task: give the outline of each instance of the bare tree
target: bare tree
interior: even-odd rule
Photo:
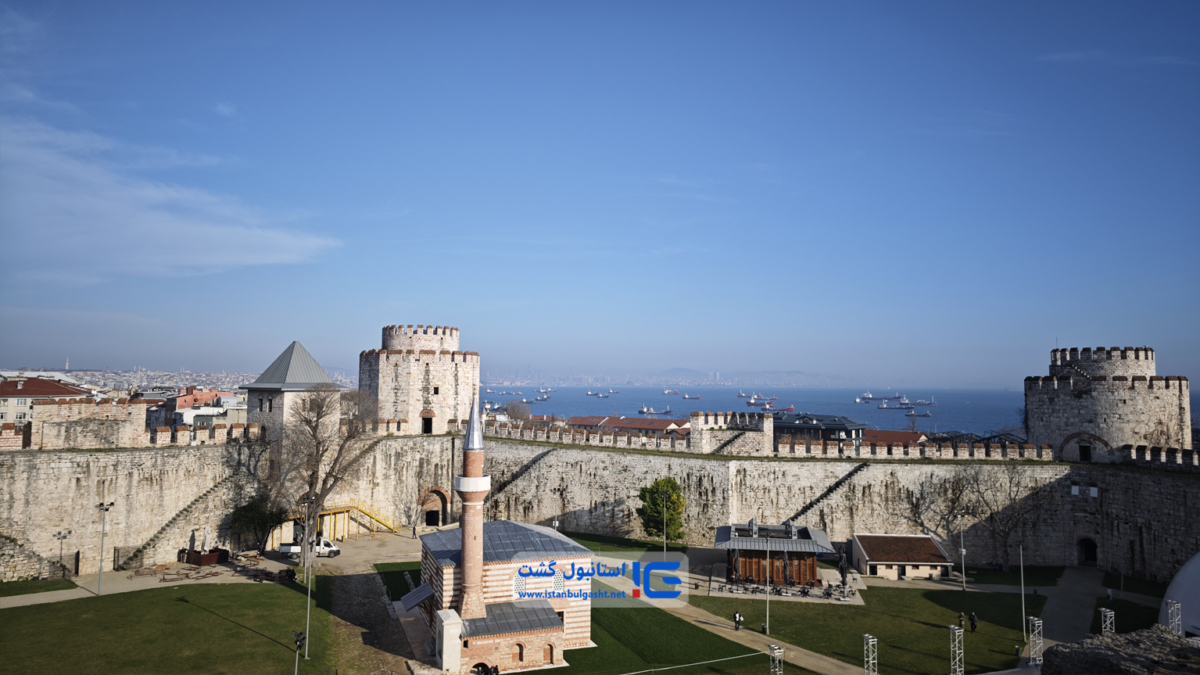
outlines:
[[[933,534],[948,540],[951,535],[955,516],[966,511],[969,498],[967,488],[967,480],[963,467],[957,467],[947,475],[940,475],[930,472],[921,477],[906,495],[907,510],[902,514],[904,518],[927,534]]]
[[[332,385],[318,385],[304,392],[289,411],[281,443],[276,450],[278,470],[273,470],[273,484],[277,499],[289,502],[289,506],[301,508],[315,520],[321,512],[328,498],[381,439],[370,441],[368,437],[376,412],[374,400],[366,396],[354,396],[352,405],[344,406],[341,392]],[[317,528],[309,525],[306,517],[305,542],[311,544],[316,538]]]
[[[1006,462],[998,465],[983,466],[978,464],[965,468],[963,474],[968,497],[967,510],[990,532],[995,552],[999,554],[1002,569],[1007,572],[1010,568],[1010,538],[1032,516],[1036,521],[1037,515],[1047,502],[1046,481],[1037,478],[1028,467],[1016,463]]]
[[[529,405],[520,401],[511,401],[505,405],[505,412],[511,420],[528,420],[532,417]]]

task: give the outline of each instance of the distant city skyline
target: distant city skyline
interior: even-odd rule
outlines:
[[[791,373],[848,386],[1020,387],[1024,376],[1045,374],[1053,347],[1153,346],[1160,374],[1200,378],[1200,162],[1200,6],[1062,2],[1040,7],[1000,4],[531,4],[412,4],[306,7],[267,2],[234,9],[199,4],[141,5],[134,12],[53,0],[0,5],[0,246],[0,366],[126,370],[258,372],[296,339],[326,368],[356,375],[359,351],[379,348],[381,326],[397,323],[455,325],[485,373],[640,379],[678,367],[704,373]]]

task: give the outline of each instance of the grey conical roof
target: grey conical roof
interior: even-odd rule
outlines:
[[[316,385],[335,385],[326,372],[298,341],[293,341],[280,355],[259,377],[255,382],[243,386],[242,389],[255,390],[303,391]]]
[[[484,449],[483,443],[482,424],[479,417],[478,393],[472,396],[472,405],[463,447],[463,451],[479,451]]]

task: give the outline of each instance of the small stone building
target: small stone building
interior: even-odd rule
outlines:
[[[718,527],[714,547],[727,551],[726,581],[735,583],[744,582],[763,584],[769,582],[778,585],[807,585],[818,580],[817,555],[835,553],[824,531],[787,523],[780,525],[759,525],[754,518],[747,523]]]
[[[862,574],[895,580],[920,578],[925,579],[947,578],[951,576],[953,562],[942,548],[928,535],[856,534],[852,535],[852,554],[851,565]]]

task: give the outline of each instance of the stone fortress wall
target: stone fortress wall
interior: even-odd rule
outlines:
[[[478,353],[459,351],[459,329],[441,326],[408,325],[383,327],[382,349],[363,351],[360,355],[359,389],[369,393],[378,403],[378,416],[391,424],[405,425],[416,433],[442,434],[448,432],[448,425],[468,418],[472,397],[478,388],[480,363]]]
[[[237,443],[258,438],[258,423],[215,424],[211,427],[193,426],[170,426],[146,428],[147,409],[163,402],[155,399],[80,399],[34,400],[34,419],[21,427],[6,423],[0,427],[0,451],[22,450],[103,449],[205,445]]]
[[[1055,461],[1052,447],[1007,443],[858,443],[848,440],[818,440],[784,435],[772,440],[772,433],[750,429],[741,432],[718,428],[711,433],[722,435],[716,440],[704,440],[704,432],[647,434],[602,428],[594,430],[575,429],[538,422],[488,423],[484,426],[485,435],[492,438],[579,446],[751,457],[806,458],[884,461],[904,461],[922,459],[970,462],[993,462],[1006,460]],[[1112,450],[1107,461],[1173,471],[1200,472],[1200,451],[1169,448],[1126,445]],[[710,417],[735,414],[731,413],[692,413]],[[449,425],[452,432],[457,430],[454,425]],[[386,428],[380,420],[378,428]]]
[[[1123,461],[1123,454],[1114,451],[1120,446],[1170,447],[1186,450],[1192,447],[1189,381],[1185,377],[1156,375],[1154,350],[1147,348],[1102,348],[1058,349],[1051,351],[1050,376],[1025,378],[1026,413],[1029,443],[1054,447],[1055,457],[1067,461],[1080,461],[1081,446],[1086,448],[1092,462]]]
[[[1100,567],[1164,581],[1200,548],[1200,519],[1186,517],[1200,507],[1197,476],[1131,467],[1021,461],[1015,462],[878,461],[870,458],[834,457],[801,460],[672,453],[650,453],[489,437],[486,470],[494,482],[487,516],[549,525],[556,519],[561,530],[620,536],[645,537],[635,513],[638,490],[657,477],[674,476],[685,489],[687,541],[694,545],[711,544],[716,527],[753,518],[774,524],[788,519],[825,530],[837,542],[856,532],[920,533],[924,529],[908,518],[911,493],[924,481],[947,477],[967,467],[1011,467],[1042,485],[1027,497],[1043,500],[1036,516],[1011,542],[1025,539],[1027,563],[1054,565],[1075,565],[1078,542],[1085,537],[1096,542]],[[228,514],[252,495],[255,464],[240,445],[105,451],[25,451],[0,454],[0,481],[10,488],[0,495],[0,534],[43,558],[58,557],[57,530],[75,530],[65,547],[69,561],[78,550],[82,571],[121,564],[128,568],[173,561],[179,549],[199,543],[207,527],[218,545],[238,547],[237,537],[228,530]],[[329,502],[357,501],[399,524],[422,524],[425,510],[442,507],[452,523],[460,509],[452,490],[454,466],[461,461],[461,438],[446,436],[383,436],[366,441],[374,445]],[[969,561],[997,561],[1000,555],[984,525],[969,521],[964,529]],[[117,503],[108,515],[104,552],[99,551],[100,515],[95,506],[102,500]],[[956,551],[957,531],[931,530],[930,534]]]
[[[686,501],[684,525],[690,545],[711,545],[717,527],[756,518],[759,522],[778,523],[788,519],[825,530],[834,542],[847,540],[853,532],[930,533],[950,550],[958,550],[958,530],[924,530],[904,515],[910,512],[909,496],[921,482],[950,476],[971,464],[907,462],[882,464],[852,460],[794,461],[666,455],[658,456],[581,448],[551,448],[495,439],[488,444],[488,469],[496,486],[489,500],[488,517],[549,524],[558,519],[561,530],[618,536],[645,537],[636,514],[639,489],[658,477],[673,476],[683,488]],[[1118,467],[1023,462],[1013,465],[1027,480],[1044,485],[1026,497],[1042,501],[1035,515],[1010,541],[1013,561],[1017,542],[1024,539],[1026,564],[1076,565],[1079,541],[1087,537],[1097,544],[1099,567],[1165,581],[1200,548],[1200,520],[1184,516],[1200,506],[1196,477]],[[998,561],[1001,557],[988,530],[978,522],[967,522],[963,533],[970,562]]]

